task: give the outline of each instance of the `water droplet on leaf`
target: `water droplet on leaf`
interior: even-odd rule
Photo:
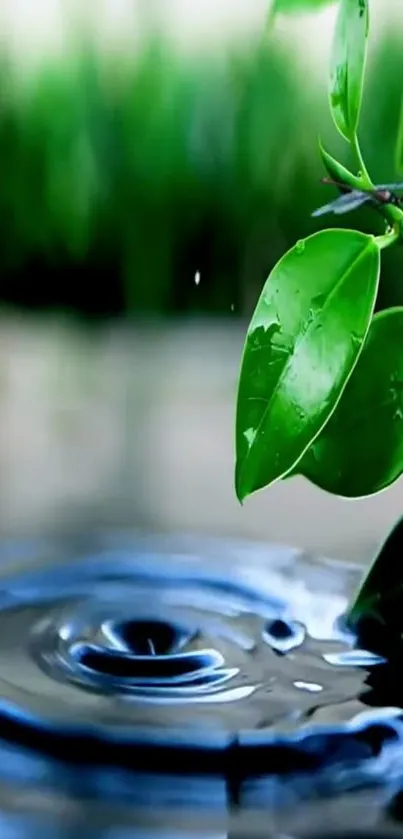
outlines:
[[[355,348],[356,347],[360,347],[362,343],[362,341],[361,337],[354,333],[351,333],[351,340]]]
[[[250,448],[252,446],[254,441],[256,437],[256,430],[252,428],[248,428],[244,433],[244,436]]]
[[[300,254],[304,253],[305,249],[305,241],[303,240],[298,240],[295,247],[297,255],[298,254]]]

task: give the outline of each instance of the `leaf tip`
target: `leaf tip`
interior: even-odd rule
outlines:
[[[245,489],[245,482],[241,480],[241,471],[240,466],[237,460],[235,470],[235,493],[238,501],[242,507],[246,498],[247,498],[250,493],[246,487]]]
[[[235,491],[236,497],[241,506],[243,506],[245,498],[247,497],[247,493],[244,492],[239,481],[236,476],[235,481]]]

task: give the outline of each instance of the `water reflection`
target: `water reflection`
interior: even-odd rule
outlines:
[[[339,619],[359,571],[342,571],[331,563],[321,564],[295,551],[223,541],[107,536],[35,546],[7,546],[0,574],[0,807],[7,824],[0,836],[36,837],[35,817],[47,820],[46,836],[100,836],[162,837],[236,837],[242,829],[242,816],[250,814],[249,835],[300,836],[326,823],[330,806],[348,796],[349,803],[338,815],[346,828],[358,824],[355,808],[365,795],[365,812],[377,818],[393,810],[403,780],[403,715],[389,665],[356,644]]]

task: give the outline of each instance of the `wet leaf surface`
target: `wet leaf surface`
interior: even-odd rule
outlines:
[[[373,319],[364,349],[337,408],[326,426],[300,463],[298,471],[323,489],[338,495],[353,498],[371,495],[391,485],[403,473],[403,357],[402,350],[403,328],[403,308],[397,308],[378,313]]]
[[[374,237],[350,230],[326,230],[299,242],[277,263],[266,282],[249,326],[243,356],[238,390],[236,428],[236,491],[240,500],[287,474],[296,464],[329,418],[358,359],[372,316],[378,285],[380,255]]]

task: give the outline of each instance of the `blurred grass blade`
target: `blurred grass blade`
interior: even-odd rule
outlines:
[[[350,142],[353,138],[358,125],[362,96],[363,83],[366,60],[369,19],[368,0],[341,0],[335,30],[332,49],[329,94],[331,110],[335,124],[340,133]]]
[[[246,496],[284,476],[293,468],[329,418],[357,361],[370,324],[378,287],[380,257],[375,238],[353,230],[326,230],[302,240],[277,263],[265,284],[248,329],[238,388],[236,426],[236,463],[235,480],[237,496],[242,501]]]
[[[400,174],[403,173],[403,94],[401,100],[400,111],[398,129],[395,148],[395,168],[396,172]]]
[[[306,11],[311,12],[332,4],[334,4],[335,0],[272,0],[270,11],[270,14],[277,13],[296,13]]]

